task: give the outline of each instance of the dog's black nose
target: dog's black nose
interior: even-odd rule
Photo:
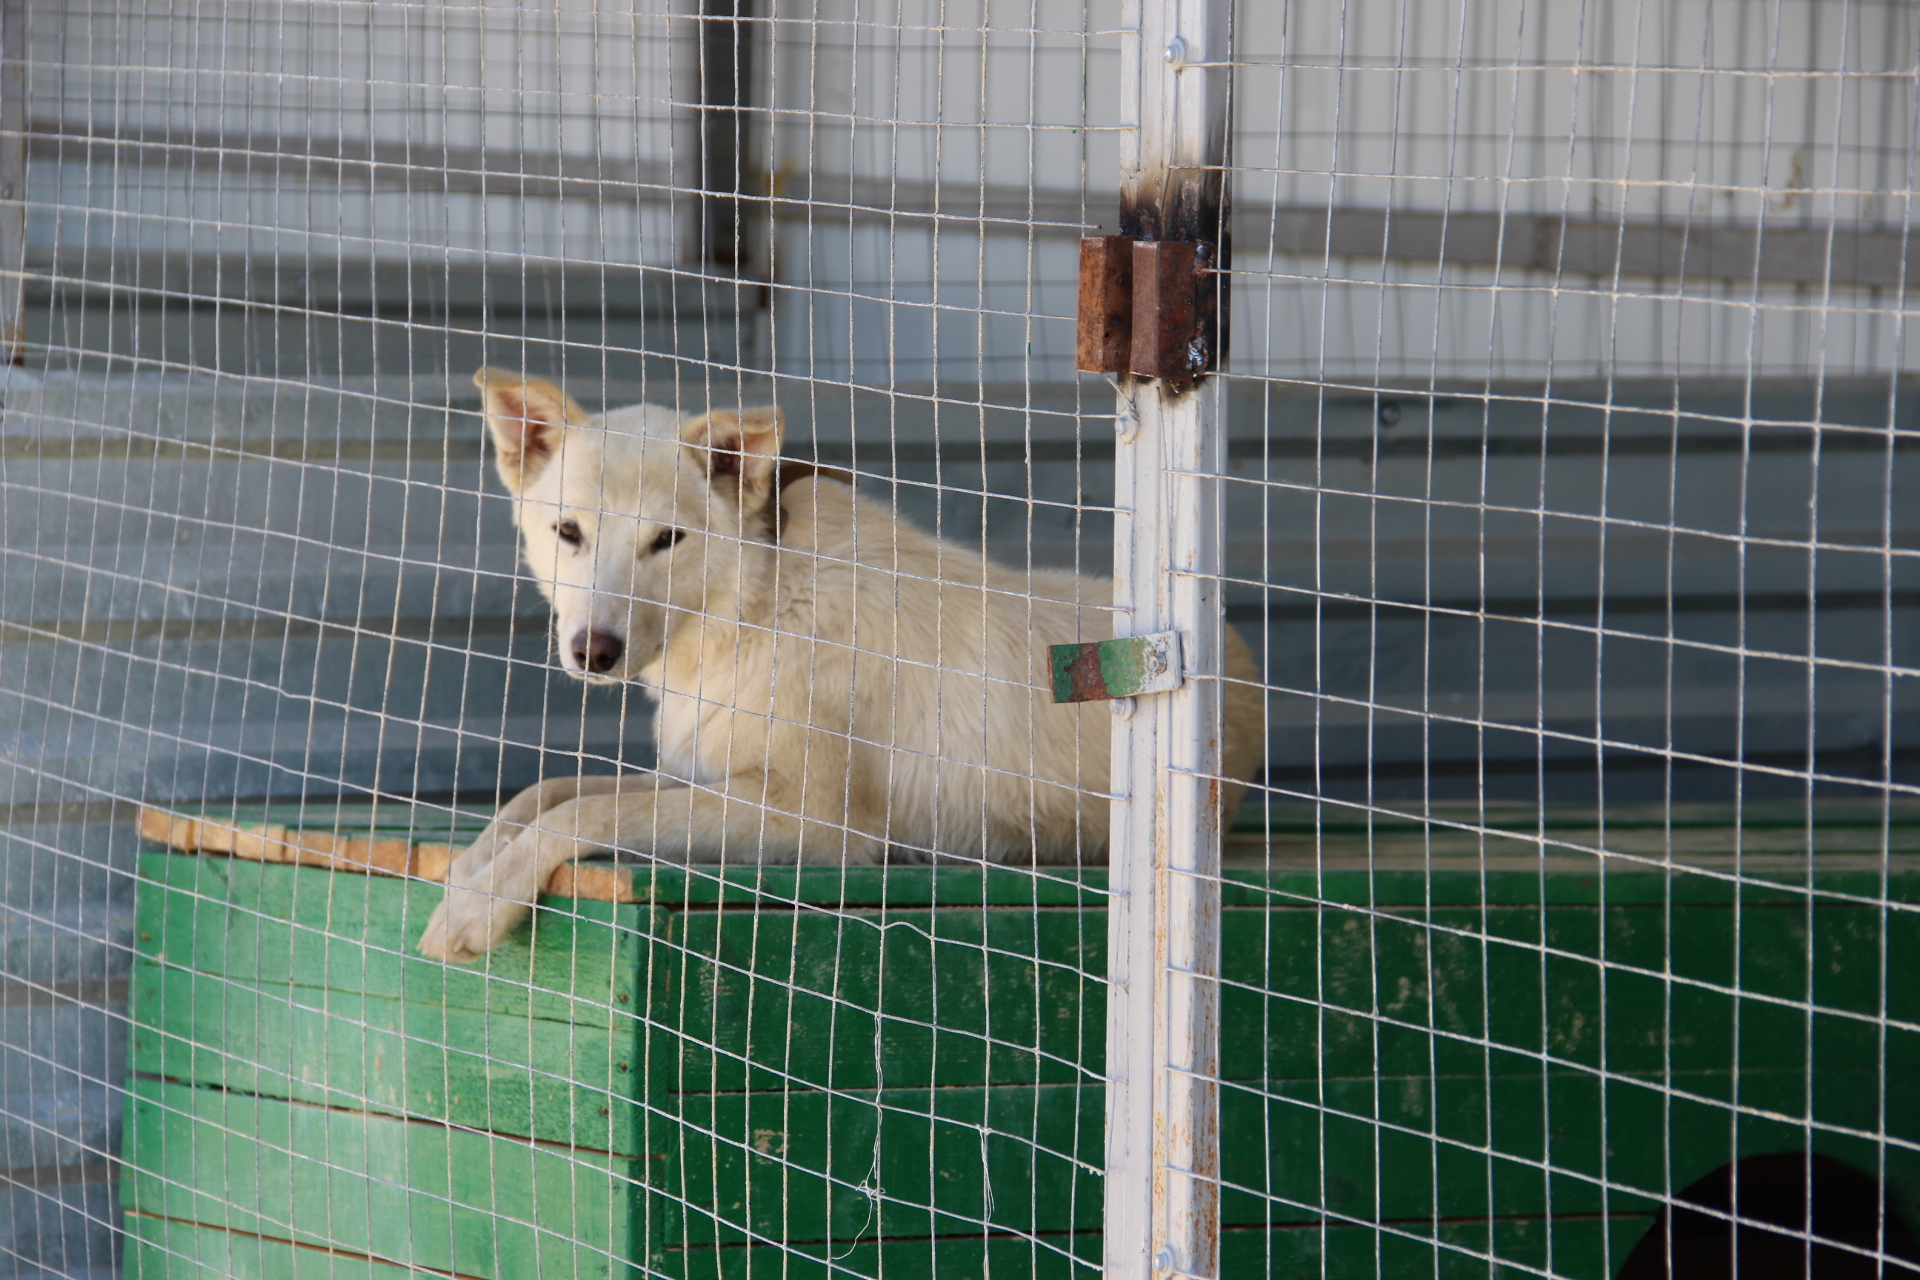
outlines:
[[[624,651],[624,642],[618,637],[608,632],[583,630],[573,637],[571,644],[572,655],[580,669],[603,674],[611,670],[619,661]]]

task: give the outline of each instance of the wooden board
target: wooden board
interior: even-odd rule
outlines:
[[[130,987],[130,1059],[133,1072],[274,1097],[427,1120],[634,1155],[644,1153],[634,1085],[642,1064],[638,1020],[622,1015],[600,1027],[556,1025],[290,984],[256,984],[135,962]]]
[[[1100,1227],[1103,1093],[1098,1087],[1046,1086],[923,1090],[722,1094],[683,1097],[678,1110],[682,1128],[664,1176],[655,1224],[656,1248],[714,1248],[772,1238],[790,1243],[875,1238],[979,1235],[984,1232],[1054,1233]]]
[[[1015,1236],[877,1240],[870,1230],[848,1241],[805,1242],[779,1247],[769,1245],[661,1250],[649,1256],[649,1275],[668,1280],[851,1280],[868,1277],[908,1280],[1102,1280],[1098,1264],[1101,1242],[1098,1232],[1025,1238]]]
[[[1449,1280],[1487,1280],[1490,1256],[1525,1267],[1499,1275],[1552,1275],[1570,1280],[1607,1280],[1652,1222],[1647,1214],[1619,1214],[1605,1218],[1509,1219],[1490,1224],[1418,1220],[1369,1226],[1334,1221],[1267,1228],[1228,1228],[1221,1232],[1221,1275],[1230,1278],[1361,1280],[1408,1276]],[[786,1280],[845,1280],[849,1277],[910,1277],[914,1280],[976,1280],[983,1276],[1046,1280],[1099,1280],[1100,1237],[1096,1234],[881,1240],[866,1237],[846,1242],[673,1251],[649,1258],[657,1274],[677,1280],[746,1280],[776,1276]]]
[[[531,923],[480,966],[451,968],[419,960],[411,944],[441,891],[421,875],[360,876],[254,858],[142,855],[133,1022],[135,1070],[260,1095],[246,1105],[332,1117],[318,1103],[469,1128],[619,1152],[647,1169],[636,1250],[664,1275],[931,1275],[1082,1276],[1098,1253],[1099,1072],[1104,1061],[1105,873],[1097,868],[606,866],[616,901],[546,898]],[[1736,830],[1729,810],[1448,810],[1329,823],[1331,807],[1266,814],[1223,883],[1223,1154],[1226,1274],[1486,1275],[1488,1258],[1599,1280],[1647,1226],[1657,1199],[1739,1155],[1815,1148],[1885,1176],[1902,1212],[1920,1214],[1920,987],[1899,977],[1920,970],[1920,856],[1880,806],[1823,804],[1746,808]],[[279,1141],[234,1119],[230,1135],[314,1163],[313,1135]]]
[[[121,1201],[129,1211],[352,1251],[399,1265],[474,1276],[596,1280],[625,1275],[639,1229],[641,1161],[428,1124],[138,1079],[130,1084]]]
[[[650,939],[654,1087],[690,1092],[807,1087],[850,1089],[1076,1082],[1096,1078],[1104,1058],[1105,910],[849,909],[842,911],[691,910],[674,915],[669,937]]]
[[[382,824],[377,806],[286,806],[235,806],[185,812],[143,806],[136,822],[141,838],[184,851],[222,853],[257,861],[300,864],[444,880],[451,851],[468,843],[485,821],[460,823],[455,813],[396,807],[403,825]]]
[[[235,1232],[128,1212],[123,1219],[126,1235],[124,1267],[128,1280],[446,1280],[432,1272],[418,1271],[348,1251],[299,1246],[283,1239]]]
[[[1223,913],[1222,1072],[1235,1080],[1485,1071],[1488,1050],[1552,1056],[1558,1063],[1633,1072],[1726,1068],[1735,1022],[1743,1026],[1742,1067],[1795,1069],[1807,1062],[1807,1015],[1792,1002],[1819,1001],[1813,1026],[1824,1051],[1849,1058],[1879,1035],[1879,949],[1884,939],[1890,966],[1920,962],[1920,915],[1849,904],[1802,905],[1756,907],[1563,905],[1427,911],[1227,908]],[[1104,1061],[1105,913],[1056,910],[987,912],[984,911],[688,912],[674,916],[672,937],[651,940],[656,1072],[670,1060],[674,1087],[718,1089],[1067,1082]],[[1886,1030],[1889,1066],[1920,1063],[1920,1037],[1898,1026]],[[1890,1017],[1920,1022],[1920,990],[1893,983],[1885,996]]]
[[[372,805],[366,814],[333,812],[330,807],[284,806],[256,807],[233,806],[204,811],[179,811],[143,806],[135,821],[141,838],[183,852],[218,853],[241,859],[445,882],[451,861],[486,824],[463,813],[458,821],[440,821],[431,811],[420,821],[387,828],[377,827]],[[630,902],[629,876],[609,864],[586,863],[559,868],[549,880],[548,892],[558,896],[613,902]]]
[[[1624,1078],[1524,1064],[1510,1057],[1482,1074],[1334,1078],[1222,1090],[1222,1132],[1240,1139],[1222,1146],[1223,1221],[1232,1224],[1311,1221],[1321,1208],[1357,1220],[1471,1219],[1656,1211],[1661,1197],[1742,1156],[1812,1148],[1870,1170],[1880,1163],[1879,1143],[1835,1126],[1810,1129],[1788,1117],[1806,1108],[1790,1096],[1808,1083],[1805,1071],[1697,1071]],[[1887,1149],[1887,1172],[1901,1208],[1920,1211],[1920,1154],[1897,1142]],[[1870,1065],[1817,1075],[1819,1091],[1875,1097],[1881,1082]],[[1913,1133],[1915,1104],[1900,1100],[1886,1126],[1895,1135]],[[1279,1159],[1288,1152],[1312,1154],[1312,1159]],[[1738,1109],[1722,1100],[1738,1092]]]
[[[1661,1127],[1654,1082],[1613,1081],[1601,1086],[1588,1073],[1556,1072],[1433,1079],[1423,1091],[1411,1081],[1329,1080],[1318,1089],[1226,1090],[1222,1100],[1224,1226],[1318,1222],[1320,1203],[1341,1216],[1380,1221],[1492,1219],[1653,1212],[1668,1173],[1660,1144],[1633,1140],[1651,1122],[1669,1133],[1683,1184],[1740,1154],[1774,1149],[1779,1135],[1754,1117],[1729,1127],[1724,1109],[1683,1108]],[[681,1100],[681,1124],[655,1221],[656,1248],[723,1248],[757,1238],[788,1242],[1000,1233],[1043,1235],[1099,1229],[1102,1092],[1097,1086],[975,1089],[721,1094]],[[1821,1135],[1819,1149],[1857,1161],[1872,1151]],[[1701,1081],[1685,1074],[1674,1081],[1684,1092]],[[1578,1120],[1612,1116],[1587,1133]],[[1484,1140],[1489,1117],[1500,1121],[1492,1143]],[[1894,1159],[1910,1173],[1920,1161]],[[1276,1158],[1313,1152],[1313,1160]]]
[[[1228,893],[1286,893],[1301,898],[1378,902],[1381,889],[1406,901],[1516,901],[1529,892],[1591,897],[1590,878],[1640,878],[1644,885],[1614,891],[1661,894],[1669,882],[1708,899],[1725,896],[1729,877],[1876,896],[1879,874],[1889,871],[1909,884],[1906,900],[1920,902],[1920,804],[1825,800],[1813,803],[1582,807],[1435,803],[1415,812],[1338,805],[1250,804],[1225,841]],[[875,904],[964,900],[1067,905],[1105,894],[1104,870],[883,866],[874,868],[675,867],[628,855],[625,862],[590,860],[558,869],[546,888],[551,896],[615,902],[720,902],[735,888],[800,901]],[[443,882],[449,858],[477,834],[486,815],[389,802],[383,806],[222,806],[204,810],[143,808],[137,820],[142,838],[177,850]],[[1552,882],[1532,888],[1524,878],[1545,872]]]
[[[1340,1219],[1265,1232],[1245,1229],[1222,1231],[1222,1277],[1270,1277],[1275,1280],[1314,1276],[1315,1280],[1377,1280],[1414,1276],[1426,1280],[1487,1280],[1490,1274],[1505,1280],[1549,1274],[1559,1280],[1608,1280],[1652,1222],[1650,1215],[1623,1213],[1594,1218],[1569,1217],[1504,1219],[1493,1222],[1406,1220],[1371,1226]]]
[[[289,983],[510,1016],[522,1014],[568,1023],[578,1018],[606,1024],[608,1009],[635,1010],[643,975],[641,937],[656,913],[645,907],[549,898],[526,925],[477,965],[452,966],[417,955],[413,945],[444,891],[434,885],[376,876],[343,876],[305,867],[278,867],[238,860],[147,853],[139,857],[135,929],[135,954],[157,964],[252,982]]]
[[[1331,1280],[1374,1280],[1381,1276],[1436,1276],[1446,1280],[1485,1280],[1488,1254],[1529,1269],[1575,1280],[1606,1280],[1652,1223],[1648,1215],[1618,1214],[1607,1218],[1507,1219],[1493,1224],[1413,1221],[1367,1226],[1338,1221],[1276,1229],[1230,1228],[1222,1231],[1222,1275],[1234,1277],[1327,1277]],[[875,1240],[868,1236],[842,1243],[658,1251],[648,1257],[648,1274],[687,1280],[741,1280],[775,1276],[797,1280],[841,1280],[862,1276],[911,1277],[915,1280],[978,1280],[979,1276],[1030,1277],[1034,1280],[1099,1280],[1100,1238],[1096,1232],[1068,1235]],[[128,1213],[126,1271],[137,1280],[407,1280],[440,1277],[353,1253]]]
[[[1862,1051],[1879,1061],[1881,944],[1889,954],[1888,972],[1920,955],[1920,916],[1859,905],[1731,907],[1557,906],[1434,910],[1428,913],[1328,909],[1320,913],[1224,911],[1223,1069],[1230,1078],[1303,1079],[1317,1074],[1415,1076],[1434,1070],[1484,1071],[1486,1052],[1504,1049],[1597,1070],[1644,1072],[1715,1069],[1729,1065],[1737,1045],[1743,1067],[1796,1069],[1808,1063],[1808,1035],[1847,1062]],[[1245,1017],[1264,1026],[1265,1069],[1242,1060],[1230,1025]],[[1896,1025],[1886,1028],[1889,1069],[1916,1065],[1915,1033]],[[1920,1004],[1913,984],[1888,983],[1885,1012],[1911,1024]],[[1811,999],[1821,1006],[1811,1017],[1802,1005]]]

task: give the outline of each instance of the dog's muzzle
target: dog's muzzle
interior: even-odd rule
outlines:
[[[624,654],[625,644],[621,638],[611,633],[597,630],[581,630],[574,635],[569,646],[572,657],[580,671],[603,675],[613,670]]]

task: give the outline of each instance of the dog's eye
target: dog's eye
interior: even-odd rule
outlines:
[[[562,541],[572,546],[581,546],[583,541],[581,529],[577,521],[571,520],[564,520],[555,525],[555,531]]]
[[[651,545],[652,551],[656,553],[667,551],[686,536],[684,530],[669,528],[661,531]]]

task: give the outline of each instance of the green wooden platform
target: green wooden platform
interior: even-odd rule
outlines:
[[[131,1277],[382,1277],[408,1270],[495,1280],[576,1276],[1094,1277],[1099,1273],[1105,873],[947,867],[627,869],[611,902],[548,897],[530,924],[480,966],[453,969],[412,955],[411,944],[442,892],[432,880],[158,851],[141,855],[124,1191]],[[1920,814],[1863,805],[1747,807],[1738,829],[1724,810],[1492,812],[1437,808],[1424,819],[1290,808],[1234,835],[1223,894],[1223,1275],[1612,1275],[1667,1195],[1740,1155],[1818,1149],[1885,1177],[1899,1211],[1920,1223]],[[203,815],[218,824],[345,834],[370,813],[224,810]],[[447,845],[462,826],[387,806],[380,838]]]

